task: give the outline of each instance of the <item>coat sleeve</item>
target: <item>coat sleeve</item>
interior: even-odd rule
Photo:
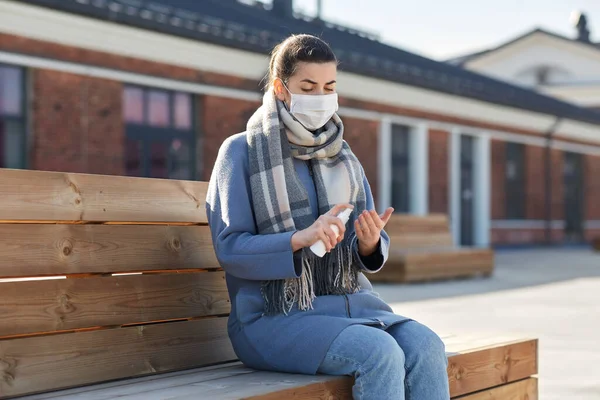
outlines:
[[[248,280],[274,280],[300,277],[302,269],[301,253],[292,251],[291,238],[294,232],[263,235],[258,235],[254,218],[249,180],[247,146],[244,135],[237,135],[226,140],[221,147],[210,179],[206,202],[206,211],[217,258],[224,271],[236,277]]]
[[[358,249],[358,239],[355,232],[352,233],[354,257],[359,263],[363,271],[370,273],[378,272],[384,265],[388,258],[390,240],[385,230],[382,230],[380,240],[377,248],[374,253],[368,256],[360,256]],[[366,198],[366,204],[367,210],[375,209],[373,197],[369,183],[365,175],[363,183],[365,188]]]

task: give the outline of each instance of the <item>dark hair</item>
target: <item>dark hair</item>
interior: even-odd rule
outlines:
[[[269,70],[265,84],[265,90],[269,90],[274,78],[279,78],[285,83],[295,73],[299,62],[303,62],[326,63],[333,62],[337,63],[337,59],[330,46],[324,41],[316,36],[305,34],[291,35],[273,49],[269,66]]]

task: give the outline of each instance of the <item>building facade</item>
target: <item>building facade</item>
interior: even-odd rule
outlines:
[[[208,180],[221,143],[229,136],[244,130],[246,122],[261,102],[260,86],[268,67],[268,54],[274,45],[291,32],[320,33],[330,43],[341,60],[339,77],[340,115],[345,123],[345,137],[363,164],[380,210],[392,204],[397,211],[416,214],[443,213],[450,215],[452,231],[458,244],[482,246],[589,240],[600,233],[600,114],[524,89],[381,44],[367,34],[318,20],[308,21],[291,14],[290,1],[274,1],[271,11],[230,0],[198,2],[171,1],[168,6],[143,1],[41,0],[0,0],[0,167],[181,179]]]
[[[568,37],[539,28],[523,34],[496,47],[448,60],[451,64],[461,66],[466,69],[517,85],[533,89],[554,97],[585,107],[600,110],[600,44],[591,40],[586,15],[580,15],[574,37]]]

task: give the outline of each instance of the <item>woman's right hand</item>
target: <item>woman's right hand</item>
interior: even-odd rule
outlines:
[[[338,244],[343,240],[346,228],[341,220],[337,216],[340,212],[347,208],[353,209],[353,205],[344,203],[345,204],[338,204],[325,214],[321,215],[311,226],[303,230],[298,231],[292,236],[291,240],[292,248],[294,252],[306,247],[310,247],[321,239],[325,245],[327,252],[329,252]],[[336,225],[339,230],[339,237],[335,233],[330,227],[330,225]]]

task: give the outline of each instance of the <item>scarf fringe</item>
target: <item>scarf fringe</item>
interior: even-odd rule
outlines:
[[[313,310],[313,302],[318,296],[331,295],[340,295],[356,293],[360,288],[358,281],[359,270],[355,266],[352,248],[348,243],[343,242],[330,253],[321,258],[317,257],[308,249],[302,249],[302,274],[300,278],[267,281],[263,282],[261,289],[265,304],[265,315],[289,314],[295,305],[302,311]]]

